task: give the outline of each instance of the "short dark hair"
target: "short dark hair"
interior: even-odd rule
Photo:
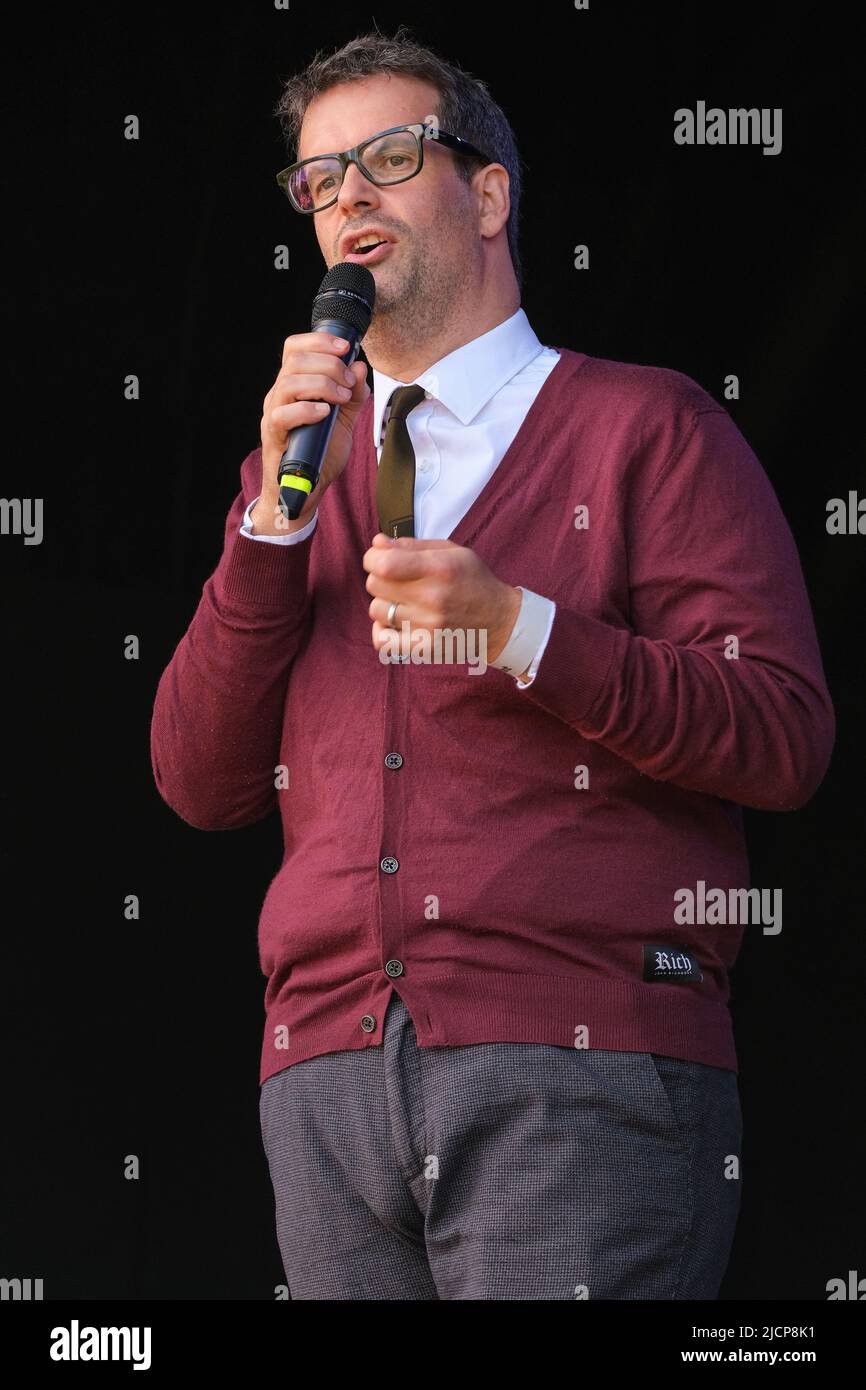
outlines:
[[[313,99],[334,86],[377,74],[392,73],[424,80],[437,89],[441,101],[437,120],[442,129],[468,140],[509,172],[510,209],[506,230],[511,259],[518,286],[522,291],[522,273],[518,242],[518,225],[521,190],[521,162],[512,128],[502,109],[493,99],[485,82],[437,55],[434,51],[412,39],[407,25],[400,25],[392,37],[375,31],[356,37],[330,55],[318,51],[304,70],[288,78],[273,114],[279,117],[282,131],[295,158],[304,114]],[[468,184],[480,165],[475,157],[453,156],[458,175]]]

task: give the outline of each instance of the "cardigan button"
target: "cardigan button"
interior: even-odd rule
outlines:
[[[399,869],[399,862],[394,856],[385,856],[380,862],[380,866],[384,873],[393,874]]]
[[[391,959],[385,964],[385,973],[392,977],[398,977],[404,973],[404,966],[399,960]]]
[[[372,1032],[376,1026],[376,1020],[374,1016],[368,1014],[362,1017],[361,1024],[362,1029],[366,1032]]]
[[[397,752],[393,752],[386,755],[384,759],[385,766],[391,769],[399,769],[403,764],[403,756]]]

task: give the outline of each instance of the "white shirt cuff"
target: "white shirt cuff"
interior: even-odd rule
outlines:
[[[297,544],[308,538],[316,527],[318,512],[317,509],[308,523],[302,528],[294,533],[283,535],[271,535],[255,534],[251,529],[251,513],[259,499],[257,496],[247,507],[240,529],[240,534],[254,540],[280,544]]]
[[[553,601],[520,586],[514,586],[520,589],[522,596],[521,606],[514,627],[506,645],[495,661],[489,663],[515,677],[519,688],[526,688],[534,679],[551,631],[556,608]],[[517,679],[525,670],[529,679],[523,680]]]

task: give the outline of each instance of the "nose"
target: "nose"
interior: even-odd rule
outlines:
[[[346,211],[360,204],[367,206],[378,206],[378,195],[376,187],[361,171],[355,163],[350,163],[347,168],[342,182],[337,201],[342,210]]]

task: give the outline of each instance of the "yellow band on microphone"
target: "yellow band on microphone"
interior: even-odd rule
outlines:
[[[279,481],[279,487],[290,487],[308,493],[312,491],[312,483],[307,479],[294,475],[283,475]]]

